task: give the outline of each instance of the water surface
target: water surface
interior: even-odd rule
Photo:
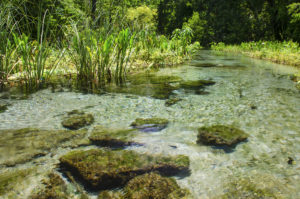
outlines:
[[[189,156],[191,164],[191,176],[176,179],[181,186],[190,190],[194,198],[217,198],[228,191],[232,183],[245,179],[262,187],[270,187],[278,190],[284,198],[300,198],[300,92],[295,87],[294,83],[289,79],[289,75],[296,73],[298,69],[235,55],[218,55],[208,51],[201,51],[192,61],[175,68],[166,68],[158,71],[156,75],[169,75],[181,77],[184,81],[193,80],[209,80],[216,81],[215,85],[205,87],[205,95],[199,94],[193,90],[185,89],[178,87],[176,82],[170,83],[174,88],[168,96],[183,99],[172,106],[165,106],[165,99],[154,98],[150,86],[148,97],[145,91],[142,96],[129,93],[107,92],[101,95],[85,94],[78,92],[52,92],[51,89],[46,89],[33,94],[26,100],[11,100],[0,99],[2,103],[7,102],[11,104],[5,112],[0,114],[0,129],[14,129],[30,127],[44,129],[63,129],[61,122],[66,112],[76,109],[82,110],[94,114],[95,120],[93,126],[100,125],[111,127],[128,128],[132,122],[137,118],[159,117],[168,119],[170,123],[166,129],[155,133],[140,133],[134,140],[146,144],[142,146],[129,148],[141,152],[160,153],[168,155],[183,154]],[[249,134],[248,141],[237,146],[233,152],[227,153],[220,149],[196,144],[197,134],[197,128],[214,124],[234,125]],[[53,163],[57,162],[59,155],[49,158],[44,167],[54,168]],[[199,67],[209,63],[215,65],[214,67]],[[289,157],[294,160],[293,164],[288,164]],[[58,152],[63,154],[67,149]],[[28,166],[36,163],[32,162]]]

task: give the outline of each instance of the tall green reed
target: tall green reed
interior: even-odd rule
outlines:
[[[120,32],[116,38],[115,40],[116,46],[116,61],[115,78],[117,82],[122,81],[126,74],[126,68],[127,66],[132,53],[133,45],[134,45],[135,33],[130,33],[129,29],[127,27],[127,29],[120,31]]]

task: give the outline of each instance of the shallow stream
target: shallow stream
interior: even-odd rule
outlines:
[[[184,154],[190,158],[191,175],[184,178],[177,177],[177,182],[181,187],[189,189],[193,198],[216,198],[231,191],[239,186],[251,186],[269,189],[284,198],[300,198],[300,92],[295,88],[295,84],[288,76],[298,72],[295,68],[239,56],[227,54],[218,54],[203,50],[190,62],[178,67],[161,69],[155,74],[163,76],[176,76],[181,78],[185,81],[194,80],[211,80],[217,83],[203,88],[201,92],[186,88],[176,87],[176,81],[169,84],[177,89],[168,90],[168,94],[163,97],[154,97],[153,92],[150,87],[140,95],[135,95],[134,91],[117,93],[123,89],[108,89],[102,94],[83,94],[79,92],[71,92],[66,89],[62,92],[54,92],[50,89],[45,89],[30,95],[28,99],[21,100],[13,99],[0,99],[0,102],[11,104],[6,111],[0,114],[0,129],[17,129],[30,127],[49,130],[54,129],[64,129],[61,124],[62,118],[66,112],[76,109],[94,114],[95,121],[92,126],[101,125],[109,127],[126,128],[137,118],[148,118],[155,117],[164,118],[170,121],[168,127],[159,132],[149,133],[140,133],[134,140],[146,145],[129,147],[129,149],[141,152],[160,153],[167,155]],[[243,130],[249,135],[247,142],[240,143],[233,151],[227,152],[220,148],[196,144],[197,136],[197,128],[216,124],[231,125]],[[53,168],[60,154],[72,149],[62,149],[57,155],[44,157],[43,169]],[[166,98],[176,98],[182,99],[172,106],[165,106]],[[24,165],[19,165],[16,167],[26,167],[38,164],[33,161]],[[213,64],[215,67],[205,67],[201,64]],[[2,167],[3,171],[8,168]],[[141,94],[140,90],[136,92]]]

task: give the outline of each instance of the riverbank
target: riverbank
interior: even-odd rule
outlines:
[[[267,41],[260,41],[258,42],[244,42],[239,45],[225,45],[223,42],[212,45],[212,49],[216,51],[220,51],[236,53],[240,53],[249,57],[262,59],[271,61],[275,63],[290,65],[295,67],[300,68],[300,47],[298,43],[290,41],[279,42]]]

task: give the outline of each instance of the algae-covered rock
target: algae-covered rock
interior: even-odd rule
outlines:
[[[92,149],[87,151],[73,151],[65,155],[60,158],[60,164],[63,170],[72,172],[70,173],[85,184],[87,189],[98,190],[103,190],[118,187],[126,184],[131,179],[139,175],[155,171],[168,176],[175,175],[181,172],[189,172],[189,161],[188,157],[181,155],[173,157],[168,157],[156,155],[141,154],[133,151],[121,150],[114,150]]]
[[[212,63],[193,63],[190,65],[197,67],[208,68],[213,67],[217,67],[217,65]]]
[[[160,76],[153,74],[149,73],[151,74],[141,74],[129,75],[126,84],[118,85],[108,85],[103,89],[107,92],[112,93],[120,93],[133,94],[135,95],[151,97],[157,99],[167,99],[171,96],[174,95],[173,91],[179,89],[176,85],[176,83],[180,82],[183,80],[179,77],[175,76]]]
[[[266,174],[255,174],[248,177],[241,177],[232,179],[224,188],[226,190],[224,194],[215,197],[215,199],[234,199],[238,198],[245,199],[281,199],[288,198],[284,194],[288,193],[286,184],[281,181],[270,176]]]
[[[155,132],[160,131],[165,128],[166,128],[169,122],[167,119],[159,118],[146,118],[148,119],[141,118],[137,118],[131,125],[132,127],[140,130],[144,132]]]
[[[123,193],[122,193],[119,191],[112,191],[104,190],[106,191],[102,191],[98,196],[98,199],[125,199]]]
[[[246,133],[239,129],[230,126],[216,125],[214,126],[206,127],[202,127],[198,129],[198,136],[197,143],[202,143],[207,145],[226,146],[233,146],[240,142],[245,141],[248,137]]]
[[[136,177],[129,181],[124,189],[125,194],[125,198],[134,199],[171,199],[169,198],[175,199],[179,199],[186,198],[188,194],[188,191],[180,188],[174,179],[170,178],[163,177],[158,174],[154,173],[148,173],[150,174],[146,174]]]
[[[90,137],[89,138],[92,143],[99,146],[106,147],[123,147],[133,145],[140,145],[132,140],[136,133],[134,129],[111,129],[105,128],[101,126],[96,126],[93,130]]]
[[[182,100],[182,99],[177,98],[174,98],[166,100],[165,105],[165,106],[169,107],[173,105]]]
[[[66,128],[73,130],[77,130],[85,126],[87,126],[93,123],[94,122],[94,118],[93,115],[89,114],[84,114],[86,113],[76,110],[69,112],[67,117],[62,121],[62,125]]]
[[[35,191],[38,193],[33,193],[30,198],[33,199],[66,199],[70,198],[70,195],[68,194],[67,187],[65,183],[61,178],[60,176],[54,173],[50,173],[47,180],[43,180],[42,183],[44,186],[43,188],[38,191]]]
[[[54,149],[60,146],[67,146],[75,144],[79,141],[83,139],[87,131],[83,130],[77,131],[53,130],[51,131],[35,129],[25,128],[27,129],[9,130],[0,130],[0,165],[12,166],[30,161],[35,158],[46,155]]]
[[[180,83],[180,87],[186,89],[195,90],[203,88],[206,86],[210,86],[215,84],[215,82],[210,80],[198,80],[194,81],[187,81]]]
[[[147,83],[143,84],[130,84],[118,86],[114,85],[108,85],[105,87],[105,91],[111,93],[120,93],[137,95],[142,96],[151,97],[157,99],[167,99],[171,96],[174,95],[173,91],[179,88],[176,88],[178,87],[166,83],[158,84]]]
[[[151,74],[151,73],[149,74],[139,74],[133,75],[128,77],[128,79],[130,83],[135,85],[146,84],[158,84],[175,83],[183,81],[181,80],[183,79],[177,76],[159,75]]]
[[[1,170],[0,175],[0,196],[3,196],[9,193],[14,191],[17,187],[16,186],[17,184],[21,184],[21,182],[25,180],[33,173],[33,169],[24,169],[22,170],[18,170],[3,172]],[[12,196],[11,198],[13,198]]]
[[[0,104],[0,113],[2,113],[6,111],[7,110],[9,105],[7,104]]]

